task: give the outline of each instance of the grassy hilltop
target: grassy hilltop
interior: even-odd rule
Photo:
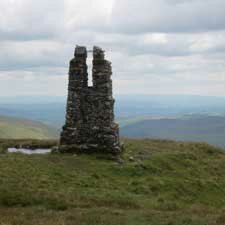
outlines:
[[[126,139],[123,160],[112,160],[100,155],[59,155],[55,154],[43,155],[0,154],[0,224],[9,225],[126,225],[182,225],[186,224],[197,225],[208,225],[225,224],[225,153],[221,150],[203,143],[190,143],[156,140],[138,140]],[[2,151],[10,142],[10,145],[21,143],[25,141],[0,140],[0,144]],[[36,141],[35,144],[48,145],[50,142]]]

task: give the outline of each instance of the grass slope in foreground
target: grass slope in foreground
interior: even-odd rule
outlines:
[[[9,225],[111,225],[182,225],[186,224],[197,225],[212,225],[225,224],[225,153],[221,150],[203,143],[190,143],[156,140],[124,140],[126,151],[123,156],[124,160],[123,164],[107,159],[100,155],[42,155],[0,154],[0,224]],[[1,144],[6,146],[8,141],[2,141]]]
[[[28,120],[24,119],[12,118],[13,117],[0,116],[0,138],[6,138],[21,139],[26,138],[31,139],[35,138],[36,139],[48,139],[55,138],[57,137],[57,133],[56,129],[50,127],[42,123]]]

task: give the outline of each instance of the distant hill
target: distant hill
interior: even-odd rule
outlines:
[[[115,97],[116,101],[115,108],[116,121],[120,124],[122,136],[133,137],[142,137],[165,138],[178,140],[197,141],[202,141],[224,147],[225,145],[225,97],[201,96],[191,96],[161,95],[157,96],[141,95],[121,95]],[[19,97],[0,97],[0,115],[31,120],[41,122],[41,128],[45,124],[52,127],[56,130],[60,130],[65,121],[66,97],[54,96],[21,96]]]
[[[55,138],[57,137],[57,133],[56,129],[39,122],[37,122],[25,119],[20,119],[9,117],[4,116],[0,116],[0,138],[4,138],[21,139],[25,138],[28,139],[48,139]]]
[[[193,114],[216,115],[225,116],[225,97],[195,96],[158,95],[121,95],[119,96],[115,96],[115,114],[117,119],[121,124],[133,122],[133,121],[151,117],[157,118],[160,117],[179,117],[186,114]],[[66,97],[54,96],[22,96],[18,97],[0,97],[0,115],[12,116],[12,117],[28,119],[41,122],[59,128],[64,124],[65,120]]]
[[[37,102],[31,103],[14,103],[10,102],[8,103],[4,103],[0,104],[0,115],[3,115],[11,117],[26,119],[34,121],[38,121],[54,127],[60,128],[63,124],[65,120],[65,106],[66,108],[65,102],[53,102],[35,103]]]
[[[146,137],[151,138],[158,138],[178,140],[187,141],[202,141],[206,142],[223,147],[225,147],[225,117],[219,116],[212,116],[195,115],[189,116],[179,118],[171,119],[144,119],[121,127],[121,136],[140,138]]]

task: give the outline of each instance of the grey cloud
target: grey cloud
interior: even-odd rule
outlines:
[[[0,56],[0,70],[17,70],[28,69],[37,67],[50,66],[54,67],[67,66],[67,58],[66,53],[67,46],[57,42],[51,41],[29,41],[23,42],[19,41],[19,42],[6,41],[4,42],[0,42],[1,53]]]
[[[94,45],[99,45],[106,50],[107,57],[113,64],[113,75],[117,91],[131,92],[130,83],[135,87],[137,82],[140,86],[134,91],[141,92],[144,88],[147,93],[149,89],[157,91],[160,84],[163,92],[168,85],[175,93],[182,92],[182,88],[187,84],[189,89],[193,86],[207,83],[208,87],[210,83],[219,84],[225,80],[225,31],[220,29],[225,29],[225,16],[224,12],[225,4],[224,0],[159,0],[155,1],[151,0],[116,0],[112,12],[107,9],[105,0],[82,0],[44,0],[34,1],[26,0],[14,1],[14,5],[10,5],[9,0],[0,0],[0,7],[0,89],[9,82],[15,81],[14,87],[19,84],[18,92],[25,88],[27,84],[36,86],[36,93],[48,93],[48,86],[47,82],[56,84],[53,88],[52,93],[56,93],[61,90],[66,90],[68,63],[73,55],[74,45],[87,45],[89,49]],[[32,88],[25,90],[26,93],[32,92]],[[64,82],[62,87],[60,81]]]
[[[220,70],[225,70],[225,64],[222,62],[225,56],[225,52],[221,50],[225,46],[225,42],[223,41],[224,33],[210,33],[189,35],[185,34],[152,34],[136,35],[108,34],[89,32],[77,32],[70,36],[70,39],[64,43],[60,41],[40,41],[18,42],[5,42],[0,45],[1,49],[0,60],[0,70],[33,70],[40,67],[50,67],[55,68],[56,73],[59,66],[68,69],[68,63],[73,54],[74,47],[75,43],[80,44],[89,43],[89,47],[95,44],[102,46],[106,50],[107,56],[113,63],[113,67],[115,72],[115,76],[125,76],[131,79],[138,79],[137,74],[141,74],[147,76],[153,74],[170,76],[177,73],[184,73],[189,70],[194,74],[200,74],[201,70],[205,72],[210,71],[216,71],[219,65]],[[202,56],[207,59],[207,63],[201,63]],[[220,48],[220,53],[216,51]]]
[[[113,31],[130,33],[161,32],[196,32],[225,29],[225,15],[224,11],[225,7],[225,0],[194,0],[190,1],[166,0],[156,0],[158,1],[150,0],[135,1],[125,0],[115,0],[111,20]]]
[[[118,34],[92,33],[90,36],[94,37],[91,42],[101,45],[107,49],[114,51],[124,52],[130,56],[141,55],[147,55],[145,54],[164,56],[169,57],[182,56],[186,56],[198,54],[210,54],[225,53],[225,32],[207,32],[205,33],[190,33],[186,34],[182,33],[156,33],[134,34]]]
[[[58,36],[63,27],[64,19],[64,5],[63,1],[59,0],[49,0],[51,1],[40,0],[36,1],[24,0],[17,1],[1,0],[0,3],[0,40],[26,40],[49,39]]]

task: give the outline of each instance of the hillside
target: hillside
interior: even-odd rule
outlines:
[[[121,136],[144,138],[142,137],[169,139],[191,141],[202,141],[225,148],[225,99],[224,97],[196,96],[166,96],[160,95],[156,96],[144,95],[121,95],[116,97],[115,110],[116,120],[120,125]],[[32,120],[41,122],[60,131],[65,121],[66,97],[54,96],[20,96],[20,98],[14,97],[0,97],[0,115]],[[183,116],[190,115],[189,117]]]
[[[208,224],[213,225],[225,224],[225,153],[221,150],[203,143],[191,143],[157,140],[132,140],[126,139],[123,160],[112,160],[108,157],[100,155],[42,155],[0,154],[0,224],[47,225],[145,225],[204,225]],[[1,147],[9,145],[9,141],[0,141]],[[20,142],[10,141],[12,145]],[[43,141],[39,143],[46,144]]]
[[[211,144],[220,146],[225,148],[225,117],[219,116],[208,116],[200,115],[196,116],[188,116],[179,118],[169,119],[144,119],[135,121],[127,125],[121,126],[121,135],[128,137],[142,138],[146,137],[151,138],[159,138],[176,140],[189,141],[202,141],[207,142]]]
[[[151,116],[121,117],[117,119],[120,125],[120,132],[121,136],[135,138],[148,138],[171,139],[171,140],[207,142],[213,145],[216,145],[225,148],[225,116],[211,116],[199,114],[191,114],[191,115],[174,118],[156,118],[152,119]],[[0,116],[0,138],[25,138],[46,139],[57,138],[62,125],[55,122],[57,115],[49,111],[49,114],[46,115],[46,119],[43,119],[43,122],[38,122],[26,119],[20,119],[13,117]],[[30,113],[34,116],[33,120],[41,121],[41,115],[45,115],[44,110],[41,112]],[[51,114],[56,116],[56,117],[52,116],[52,121],[49,120]]]
[[[54,129],[42,123],[24,119],[19,119],[11,117],[1,116],[0,117],[0,138],[25,139],[23,138],[30,139],[47,139],[56,138],[57,134],[56,129]]]
[[[115,98],[115,110],[116,118],[120,121],[122,125],[130,120],[134,120],[149,117],[162,117],[166,118],[171,117],[179,117],[186,114],[192,114],[225,115],[225,98],[221,97],[185,95],[175,96],[177,95],[117,95]],[[0,97],[0,115],[12,116],[18,118],[23,118],[46,123],[61,128],[65,121],[66,96],[30,96],[10,97]]]

